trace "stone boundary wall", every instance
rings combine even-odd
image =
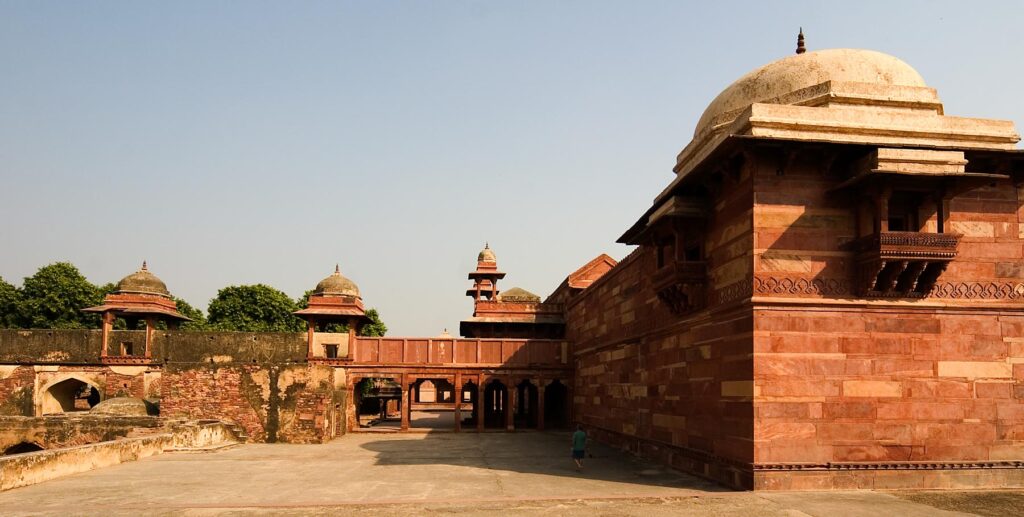
[[[205,362],[305,362],[307,350],[306,333],[182,331],[156,331],[153,336],[151,355],[155,363],[172,362],[188,363]],[[100,330],[0,329],[0,364],[61,364],[66,365],[99,364],[102,346]],[[115,330],[110,334],[109,349],[114,354],[122,341],[132,342],[138,351],[146,340],[144,331]]]
[[[220,422],[214,423],[188,424],[177,426],[169,432],[134,438],[127,438],[80,446],[0,457],[0,491],[31,485],[61,477],[145,458],[176,449],[194,449],[236,443],[233,433]]]
[[[143,416],[101,416],[85,414],[68,414],[42,417],[0,416],[0,451],[22,442],[32,443],[46,449],[76,446],[123,438],[136,429],[155,429],[163,426],[163,422],[159,417]]]

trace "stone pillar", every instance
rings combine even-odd
[[[542,379],[538,380],[537,397],[537,417],[536,421],[537,423],[536,429],[540,431],[544,431],[545,385],[546,381]]]
[[[461,405],[463,389],[462,386],[462,377],[461,373],[456,373],[455,376],[454,411],[454,420],[455,418],[454,432],[461,432]]]
[[[311,360],[314,356],[313,350],[314,340],[315,326],[315,322],[311,319],[307,319],[307,361]]]
[[[108,357],[108,349],[109,337],[114,321],[114,314],[110,311],[102,313],[101,350],[101,357]]]
[[[506,427],[507,431],[514,431],[514,425],[515,409],[516,405],[515,400],[516,399],[517,387],[513,385],[513,381],[512,377],[507,377],[506,395],[507,393],[506,401],[507,403],[505,408],[506,422]]]
[[[483,432],[484,430],[485,402],[484,404],[484,378],[481,374],[478,379],[477,388],[476,399],[474,403],[474,410],[477,416],[476,420],[477,430],[479,432]]]
[[[360,428],[358,414],[359,408],[355,396],[358,379],[350,379],[346,384],[346,398],[345,419],[349,432]]]
[[[145,347],[144,356],[147,358],[151,358],[151,344],[155,327],[155,321],[153,317],[146,317],[145,320],[146,325],[145,342]]]
[[[400,379],[402,395],[401,403],[401,423],[400,428],[403,432],[409,430],[410,416],[411,388],[407,374],[402,374]]]

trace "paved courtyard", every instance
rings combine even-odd
[[[703,480],[667,469],[597,445],[583,472],[577,472],[570,459],[567,433],[426,433],[402,434],[356,433],[323,445],[251,444],[211,453],[173,453],[0,493],[0,515],[48,515],[193,515],[267,513],[287,515],[326,514],[382,515],[441,514],[475,515],[499,513],[510,515],[621,515],[625,516],[700,515],[823,516],[891,514],[905,516],[966,515],[941,509],[977,511],[984,515],[1024,514],[1024,497],[1019,493],[890,494],[870,492],[806,493],[769,493],[731,492]]]

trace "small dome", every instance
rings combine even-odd
[[[343,296],[360,297],[359,289],[355,283],[340,273],[340,269],[337,265],[334,273],[317,284],[313,294],[329,296]]]
[[[493,251],[489,247],[489,243],[485,243],[485,247],[478,255],[478,262],[496,262],[496,257]]]
[[[170,294],[164,282],[149,271],[146,262],[143,262],[141,269],[125,277],[118,282],[115,292],[120,293],[144,294],[157,295],[170,298]]]
[[[92,407],[89,412],[93,414],[98,414],[122,416],[154,416],[158,414],[158,410],[141,398],[125,397],[117,397],[105,400]]]
[[[699,120],[694,133],[695,137],[719,124],[733,120],[738,111],[754,103],[768,101],[796,91],[828,81],[867,83],[886,86],[927,87],[926,83],[918,72],[905,62],[893,56],[875,51],[858,49],[828,49],[794,55],[772,62],[741,77],[719,94],[709,105]]]

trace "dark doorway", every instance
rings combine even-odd
[[[27,442],[22,442],[6,448],[3,452],[3,455],[8,455],[28,453],[44,450],[44,448],[35,443]]]
[[[516,387],[517,391],[515,414],[515,428],[537,428],[537,410],[538,394],[537,387],[528,380],[524,380]]]
[[[494,380],[486,385],[484,392],[484,423],[486,428],[502,428],[506,427],[506,411],[508,403],[508,391],[506,386],[498,380]]]
[[[544,415],[545,427],[551,429],[563,429],[569,427],[569,411],[568,390],[566,386],[556,379],[545,388],[544,401]]]

